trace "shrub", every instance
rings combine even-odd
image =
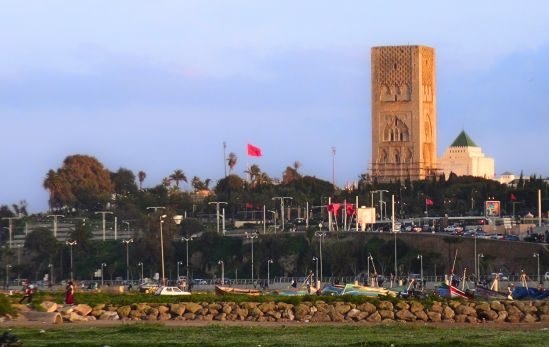
[[[0,295],[0,316],[3,316],[7,314],[13,315],[15,314],[15,310],[12,307],[10,301],[7,296],[4,295]]]

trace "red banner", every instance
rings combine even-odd
[[[262,156],[262,154],[261,149],[250,144],[247,144],[247,154],[250,156],[258,157]]]

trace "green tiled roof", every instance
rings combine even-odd
[[[456,137],[456,138],[452,144],[451,143],[451,147],[478,147],[470,137],[466,134],[464,130]]]

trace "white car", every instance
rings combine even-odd
[[[191,293],[189,292],[183,291],[177,287],[174,287],[165,286],[158,288],[155,293],[155,295],[191,295]]]
[[[545,280],[549,281],[549,272],[546,272],[544,276]]]

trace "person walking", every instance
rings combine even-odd
[[[34,291],[29,282],[25,282],[24,287],[24,294],[22,298],[20,299],[19,303],[22,304],[26,299],[27,301],[27,303],[30,304],[32,303],[32,297],[34,293]]]
[[[74,285],[72,281],[68,281],[66,288],[65,303],[65,304],[70,305],[74,305]]]

